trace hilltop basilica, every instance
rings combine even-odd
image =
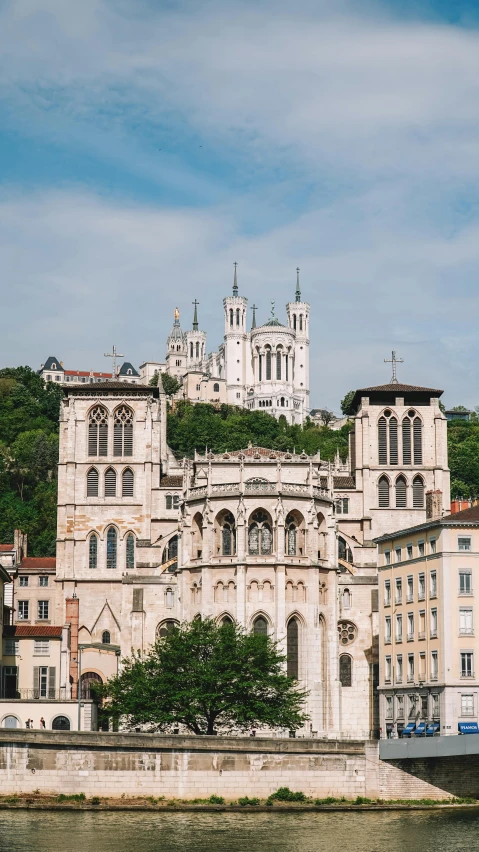
[[[195,299],[192,328],[184,332],[181,327],[178,308],[174,314],[174,323],[167,341],[165,362],[146,362],[140,366],[140,381],[149,381],[156,371],[174,376],[182,383],[177,397],[197,401],[232,404],[250,409],[264,409],[274,416],[284,415],[289,423],[302,423],[309,412],[309,335],[310,305],[301,298],[298,269],[295,300],[286,304],[286,324],[282,323],[275,315],[275,306],[273,301],[271,316],[263,325],[257,325],[256,306],[252,306],[251,326],[248,320],[248,298],[239,294],[236,263],[232,295],[223,298],[224,340],[217,351],[208,352],[205,332],[199,329],[197,306]]]

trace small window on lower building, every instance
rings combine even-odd
[[[39,579],[39,586],[42,587],[47,587],[48,585],[48,576],[40,576]]]
[[[19,586],[22,587],[27,587],[29,584],[29,577],[27,576],[20,576],[19,579]]]
[[[461,716],[474,716],[474,694],[461,694]]]
[[[105,644],[111,644],[111,635],[109,631],[105,630],[102,634],[102,643]]]

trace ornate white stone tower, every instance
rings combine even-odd
[[[295,300],[286,305],[289,326],[295,331],[295,350],[293,383],[295,396],[300,398],[302,402],[301,423],[309,412],[309,326],[310,304],[302,301],[299,280],[299,268],[297,268],[297,278]]]
[[[223,299],[225,328],[224,343],[224,353],[227,388],[227,404],[243,406],[245,401],[247,381],[250,373],[248,369],[248,361],[250,357],[249,336],[246,330],[247,298],[239,296],[237,278],[237,264],[235,263],[233,294]]]
[[[195,298],[193,303],[194,307],[194,315],[192,329],[187,331],[185,335],[187,350],[187,370],[204,370],[206,359],[206,333],[199,330],[197,307],[199,303]]]
[[[186,340],[180,326],[179,316],[180,316],[178,308],[175,308],[174,317],[174,323],[169,335],[167,343],[166,364],[166,371],[171,375],[179,378],[185,374],[187,367],[187,357]]]

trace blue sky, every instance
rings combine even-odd
[[[294,295],[296,265],[300,265],[303,294],[311,304],[311,402],[336,409],[347,389],[387,381],[390,369],[383,362],[393,348],[405,359],[399,377],[406,382],[444,388],[446,403],[479,404],[477,380],[479,287],[479,10],[475,2],[339,0],[168,2],[88,0],[9,0],[0,5],[0,257],[2,276],[0,364],[38,366],[51,354],[70,368],[101,369],[113,342],[137,366],[144,360],[161,360],[176,304],[185,328],[191,320],[193,298],[200,299],[200,319],[212,351],[223,338],[222,298],[231,288],[233,261],[238,261],[240,291],[260,306],[260,318],[267,318],[271,298],[279,308]]]

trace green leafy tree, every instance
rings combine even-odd
[[[307,693],[285,674],[285,657],[270,637],[246,632],[237,624],[217,625],[213,619],[193,621],[167,633],[158,640],[146,657],[135,654],[124,662],[121,673],[106,683],[100,693],[112,718],[124,717],[128,726],[148,725],[153,730],[168,730],[180,724],[196,734],[212,734],[237,730],[244,731],[255,725],[294,730],[300,728],[309,716],[302,711]]]
[[[159,374],[158,370],[155,370],[154,373],[153,377],[150,379],[149,384],[150,386],[157,387],[159,382]]]
[[[355,390],[350,390],[341,401],[340,405],[342,413],[346,416],[352,416],[356,413],[352,405],[353,400],[355,395]]]
[[[177,378],[166,373],[161,373],[161,381],[165,394],[169,396],[173,396],[177,393],[181,386],[181,384]]]

